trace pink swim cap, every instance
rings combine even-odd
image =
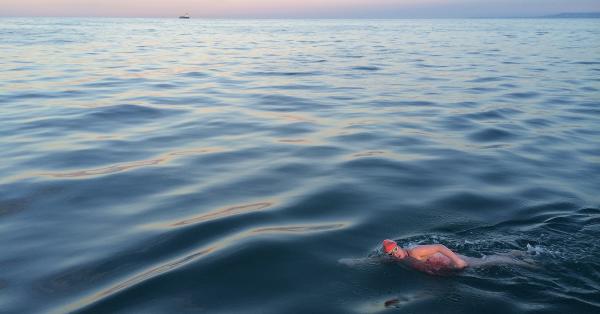
[[[389,254],[394,248],[398,246],[396,242],[392,240],[386,239],[383,241],[383,245],[384,253]]]

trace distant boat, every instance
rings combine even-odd
[[[190,18],[189,14],[186,13],[185,15],[179,16],[179,19],[190,19]]]

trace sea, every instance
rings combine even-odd
[[[0,313],[600,313],[600,19],[232,20],[206,19],[0,18]],[[473,267],[447,275],[424,274],[383,257],[380,242],[389,237],[401,245],[442,244],[462,255],[478,258],[518,251],[525,263]]]

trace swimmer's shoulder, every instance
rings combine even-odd
[[[409,256],[417,260],[421,261],[426,259],[431,255],[437,252],[439,245],[437,244],[431,244],[429,245],[420,245],[411,247],[406,249],[407,252]]]

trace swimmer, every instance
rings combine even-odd
[[[406,260],[413,268],[430,273],[447,270],[461,270],[468,266],[468,263],[462,258],[443,245],[439,244],[427,245],[421,245],[410,248],[402,248],[394,241],[387,239],[383,241],[383,252],[397,260]]]
[[[449,271],[461,270],[467,267],[476,267],[513,264],[521,266],[532,267],[532,264],[524,261],[517,260],[516,257],[522,257],[525,252],[517,251],[512,251],[505,255],[497,255],[485,256],[482,258],[475,258],[463,256],[455,253],[442,244],[420,245],[406,249],[401,247],[393,240],[385,239],[382,244],[384,253],[399,261],[405,261],[412,267],[418,270],[433,274]]]

